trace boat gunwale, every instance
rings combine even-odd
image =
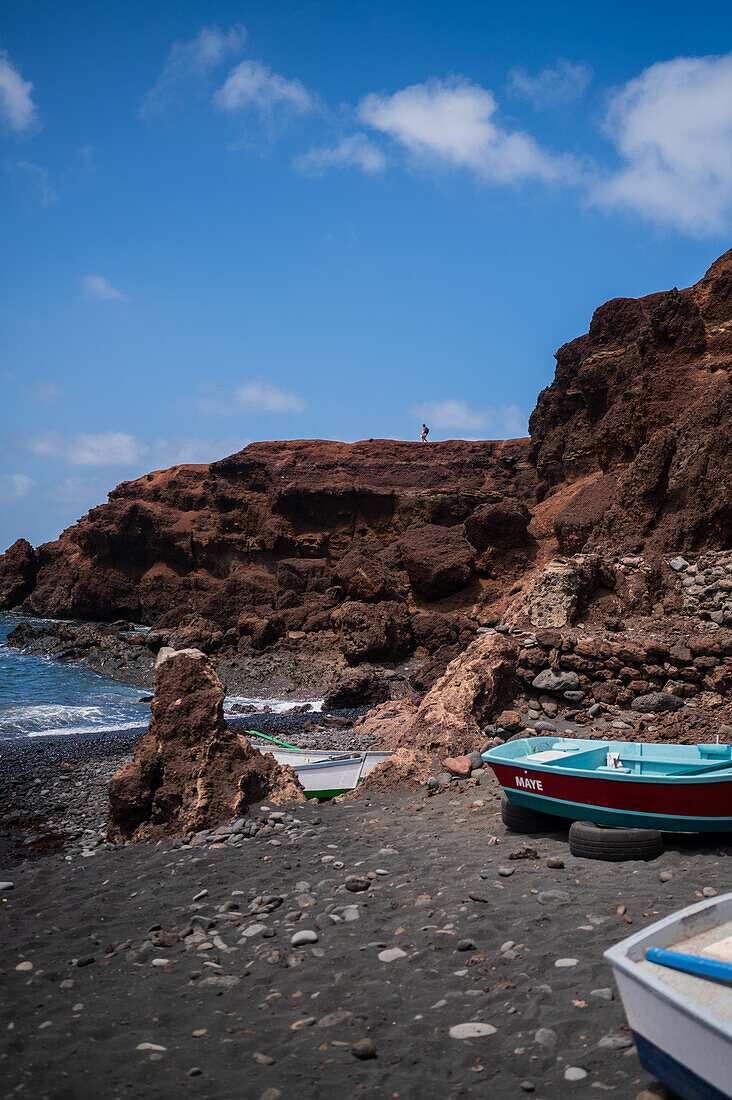
[[[563,763],[559,767],[559,762],[532,762],[531,756],[521,757],[502,755],[502,750],[508,745],[517,746],[522,743],[549,740],[545,738],[525,738],[493,747],[482,754],[482,758],[490,767],[494,762],[500,765],[550,775],[569,776],[586,780],[606,780],[641,783],[655,783],[685,786],[732,781],[732,757],[727,767],[721,768],[710,761],[708,773],[700,772],[673,775],[633,773],[618,769],[605,770],[574,768]],[[657,742],[622,742],[599,738],[587,751],[611,745],[610,751],[616,751],[615,746],[632,745],[659,745],[663,748],[673,748]],[[574,739],[556,737],[557,741]],[[698,746],[678,746],[685,748],[694,748]],[[579,743],[589,744],[586,738]]]
[[[723,1019],[688,996],[666,983],[651,970],[639,968],[638,960],[630,958],[631,949],[639,946],[662,930],[681,926],[682,922],[708,910],[727,908],[732,918],[732,892],[720,896],[702,901],[671,914],[611,946],[602,953],[612,969],[621,971],[625,977],[650,991],[678,1012],[684,1013],[705,1029],[710,1030],[729,1043],[732,1036],[732,1029]]]

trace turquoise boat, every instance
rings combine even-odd
[[[532,737],[512,740],[482,753],[483,761],[493,769],[510,803],[549,815],[608,826],[682,832],[732,831],[732,746],[725,744],[699,744],[694,746],[587,739]]]

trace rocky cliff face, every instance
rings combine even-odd
[[[695,287],[610,302],[595,311],[589,332],[559,349],[555,380],[540,396],[530,422],[531,440],[418,444],[379,440],[350,444],[316,441],[259,443],[210,466],[181,466],[125,483],[56,541],[34,550],[21,539],[0,560],[0,607],[22,606],[38,613],[97,619],[127,618],[153,625],[151,644],[199,645],[209,652],[249,654],[269,648],[339,650],[349,663],[399,659],[412,653],[453,655],[470,641],[479,625],[497,622],[512,595],[530,589],[535,571],[556,555],[590,551],[601,559],[641,551],[650,564],[645,592],[618,590],[618,599],[653,604],[653,571],[666,553],[729,547],[732,529],[732,250],[719,259]],[[619,571],[594,566],[576,613],[614,589]]]
[[[653,294],[637,300],[617,298],[596,309],[589,332],[558,349],[555,382],[541,393],[530,421],[531,459],[537,470],[540,495],[565,483],[586,483],[555,519],[560,547],[570,553],[584,546],[661,552],[729,546],[732,530],[732,249],[715,262],[701,281],[689,289]]]

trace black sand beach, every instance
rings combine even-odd
[[[639,1065],[602,952],[608,945],[711,891],[728,888],[731,844],[718,838],[673,841],[653,863],[613,864],[573,859],[562,834],[528,838],[508,834],[499,818],[499,789],[492,778],[430,796],[423,791],[321,806],[309,803],[258,815],[266,823],[253,839],[228,827],[181,842],[86,849],[5,866],[0,877],[14,884],[3,890],[0,1030],[3,1095],[42,1098],[174,1096],[276,1098],[357,1095],[401,1098],[470,1096],[615,1097],[664,1096]],[[304,931],[304,945],[294,946],[291,938]],[[476,1038],[454,1037],[473,1030],[483,1032]]]

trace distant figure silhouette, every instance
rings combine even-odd
[[[426,424],[423,423],[422,427],[421,438],[421,443],[425,443],[429,440],[427,438],[429,434],[429,429]]]

